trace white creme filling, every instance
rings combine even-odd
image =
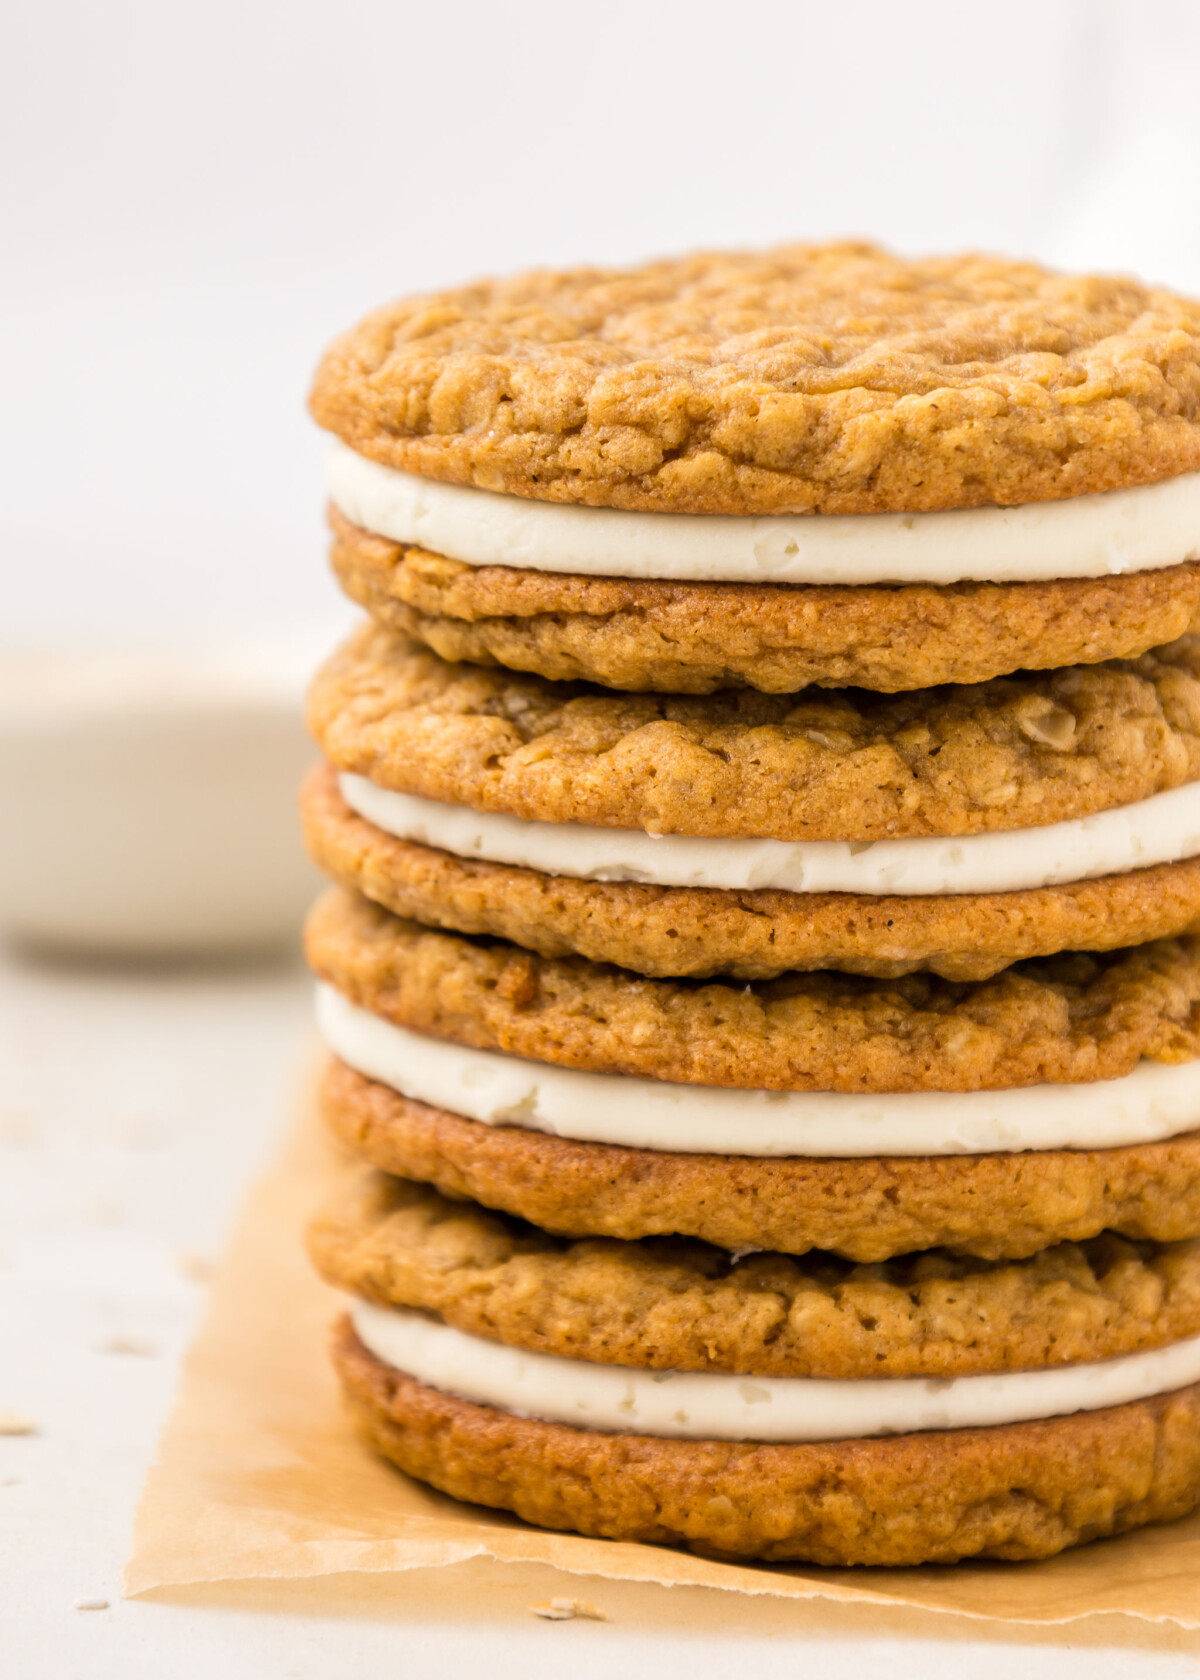
[[[406,1096],[487,1125],[516,1126],[576,1140],[663,1151],[763,1157],[935,1156],[1055,1149],[1097,1149],[1155,1141],[1193,1130],[1200,1122],[1200,1060],[1174,1065],[1144,1061],[1124,1078],[1085,1084],[1047,1084],[998,1091],[859,1094],[773,1091],[692,1085],[555,1067],[492,1051],[473,1049],[410,1031],[357,1006],[328,985],[320,985],[317,1000],[318,1022],[329,1046],[351,1069]]]
[[[1200,855],[1200,783],[1192,783],[1123,807],[1038,828],[946,838],[929,837],[871,842],[716,839],[525,820],[384,789],[359,774],[341,773],[338,786],[351,809],[391,835],[473,858],[589,880],[732,890],[778,889],[794,892],[847,892],[917,896],[1016,891],[1078,881]]]
[[[829,515],[707,516],[639,512],[545,502],[443,483],[380,465],[336,441],[328,455],[327,484],[330,498],[346,517],[371,532],[473,564],[497,564],[549,572],[669,580],[826,584],[997,582],[1103,576],[1168,566],[1200,555],[1200,472],[1183,475],[1155,484],[1042,503],[924,513],[883,513],[861,516]]]
[[[476,1337],[414,1312],[354,1300],[350,1316],[361,1341],[378,1359],[436,1389],[514,1414],[600,1431],[680,1438],[770,1442],[808,1442],[1004,1424],[1099,1409],[1171,1391],[1200,1380],[1200,1336],[1159,1349],[1095,1363],[1024,1372],[939,1379],[912,1378],[843,1380],[631,1369],[524,1351]]]

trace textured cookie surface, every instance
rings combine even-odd
[[[1033,502],[1149,482],[1200,467],[1200,304],[1121,279],[1053,274],[1037,266],[970,255],[909,262],[867,245],[843,243],[760,252],[704,253],[623,270],[540,271],[409,298],[379,309],[330,347],[311,395],[314,417],[360,452],[382,463],[430,477],[547,500],[660,511],[861,513]]]
[[[865,1091],[974,1090],[1116,1078],[1130,1072],[1142,1057],[1174,1063],[1200,1057],[1200,941],[1190,937],[1103,955],[1068,954],[1016,966],[988,981],[960,984],[921,974],[885,981],[830,973],[794,974],[746,985],[646,979],[579,959],[544,959],[513,945],[476,942],[396,918],[368,901],[336,889],[320,900],[309,918],[306,949],[314,970],[357,1005],[419,1033],[564,1067],[705,1085],[765,1090]]]
[[[886,978],[925,969],[953,980],[985,979],[1015,962],[1064,950],[1106,950],[1176,935],[1194,927],[1200,917],[1200,859],[1055,887],[1005,893],[906,897],[838,893],[798,894],[773,890],[739,891],[595,882],[471,859],[390,835],[350,810],[329,767],[316,767],[307,779],[300,802],[307,844],[318,866],[345,887],[359,891],[396,914],[436,927],[506,939],[551,958],[577,954],[654,977],[727,975],[743,979],[769,978],[789,970],[831,969]]]
[[[773,1445],[686,1441],[593,1432],[527,1419],[451,1397],[385,1365],[369,1353],[345,1321],[336,1334],[334,1357],[353,1415],[367,1440],[401,1469],[456,1498],[513,1511],[530,1523],[613,1539],[682,1545],[711,1554],[840,1565],[908,1565],[978,1556],[1012,1559],[1045,1558],[1071,1545],[1184,1515],[1200,1501],[1200,1391],[1196,1387],[1110,1409],[1033,1423],[822,1444]]]
[[[1087,1240],[1108,1229],[1132,1238],[1174,1242],[1200,1236],[1200,1131],[1162,1142],[1096,1151],[1065,1150],[968,1156],[780,1159],[662,1152],[572,1140],[518,1127],[490,1127],[407,1098],[333,1060],[322,1080],[321,1115],[339,1143],[385,1171],[434,1184],[447,1196],[481,1202],[568,1237],[601,1236],[629,1239],[672,1234],[693,1236],[731,1250],[760,1247],[801,1255],[816,1247],[869,1263],[937,1245],[990,1259],[1022,1258],[1058,1242]]]
[[[988,684],[885,697],[852,690],[774,696],[743,689],[696,697],[625,694],[445,662],[403,638],[368,623],[320,672],[309,696],[309,725],[331,763],[403,792],[534,820],[703,836],[858,841],[1013,830],[1085,816],[1200,778],[1200,638],[1189,637],[1139,659],[996,679]]]
[[[343,588],[378,621],[427,645],[443,659],[512,668],[560,681],[586,680],[618,689],[700,694],[737,686],[790,694],[811,685],[860,687],[886,692],[983,681],[1016,670],[1040,670],[1135,656],[1189,632],[1200,607],[1200,566],[1194,563],[1104,578],[1008,584],[969,583],[950,586],[854,587],[680,583],[591,578],[498,566],[474,566],[375,536],[351,524],[334,509],[332,563]]]
[[[633,1368],[847,1379],[957,1376],[1062,1366],[1119,1357],[1200,1333],[1200,1243],[1134,1245],[1109,1233],[1086,1245],[1064,1243],[1023,1261],[994,1264],[933,1252],[866,1266],[815,1254],[804,1259],[766,1252],[737,1257],[717,1247],[679,1238],[568,1241],[472,1204],[449,1201],[425,1185],[368,1173],[344,1190],[309,1228],[309,1251],[327,1283],[380,1304],[425,1310],[465,1332],[535,1352]]]

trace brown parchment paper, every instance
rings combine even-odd
[[[419,1570],[491,1559],[625,1582],[717,1588],[738,1593],[909,1609],[1046,1626],[1113,1614],[1200,1629],[1200,1516],[1085,1547],[1039,1564],[976,1563],[889,1571],[726,1565],[661,1548],[544,1532],[501,1513],[459,1504],[404,1477],[368,1452],[345,1424],[325,1351],[337,1299],[311,1275],[300,1242],[304,1224],[349,1164],[326,1139],[308,1105],[280,1157],[250,1197],[215,1286],[209,1314],[184,1367],[181,1389],[140,1503],[125,1584],[127,1594],[201,1583],[293,1580]]]

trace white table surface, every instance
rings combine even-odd
[[[777,1676],[1009,1677],[1017,1664],[1024,1680],[1196,1674],[1200,1641],[1165,1633],[1158,1650],[1131,1649],[1127,1622],[1076,1628],[1049,1644],[1033,1630],[983,1628],[951,1617],[875,1617],[838,1607],[587,1581],[494,1564],[471,1565],[470,1614],[449,1570],[354,1583],[330,1593],[323,1584],[197,1589],[151,1600],[122,1601],[119,1584],[136,1498],[176,1381],[178,1363],[204,1304],[203,1268],[219,1251],[243,1187],[270,1150],[310,1038],[307,981],[296,968],[143,973],[30,962],[0,956],[0,1410],[32,1418],[37,1434],[0,1437],[0,1673],[8,1680],[159,1680],[256,1680],[469,1674],[586,1677],[687,1669],[690,1676],[728,1675],[734,1662],[763,1680]],[[587,1598],[607,1613],[607,1623],[538,1621],[529,1605],[553,1592]]]

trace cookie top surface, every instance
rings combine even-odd
[[[309,1248],[326,1281],[380,1304],[412,1307],[437,1314],[460,1330],[536,1352],[647,1369],[845,1378],[914,1377],[942,1378],[1061,1365],[1118,1357],[1200,1332],[1200,1243],[1138,1244],[1107,1234],[1087,1244],[1059,1244],[1024,1261],[992,1263],[933,1252],[865,1266],[814,1253],[801,1259],[772,1253],[732,1254],[695,1240],[664,1238],[635,1241],[558,1239],[510,1217],[444,1198],[428,1187],[371,1173],[345,1189],[310,1229]]]
[[[438,932],[392,915],[369,901],[335,888],[318,901],[307,922],[306,949],[314,971],[353,1003],[415,1033],[564,1068],[739,1090],[849,1092],[976,1091],[1121,1078],[1144,1057],[1170,1064],[1200,1057],[1200,939],[1167,940],[1105,955],[1070,954],[1016,965],[988,981],[960,984],[921,974],[885,981],[830,972],[798,973],[751,984],[648,979],[578,958],[546,959],[513,945]]]
[[[1200,638],[1189,637],[1138,659],[998,678],[985,684],[887,696],[857,690],[821,691],[795,696],[731,690],[705,696],[629,694],[446,662],[404,638],[368,623],[319,673],[310,695],[309,724],[331,763],[398,791],[529,820],[704,837],[867,842],[925,836],[954,836],[1035,828],[1123,805],[1200,778]]]
[[[702,253],[621,270],[540,271],[402,299],[371,314],[330,348],[318,371],[311,401],[315,418],[360,453],[380,463],[432,478],[549,501],[667,512],[731,513],[923,511],[1052,500],[1157,481],[1200,468],[1200,304],[1126,279],[1054,274],[1034,264],[970,255],[907,261],[866,244],[843,243],[760,252]]]

